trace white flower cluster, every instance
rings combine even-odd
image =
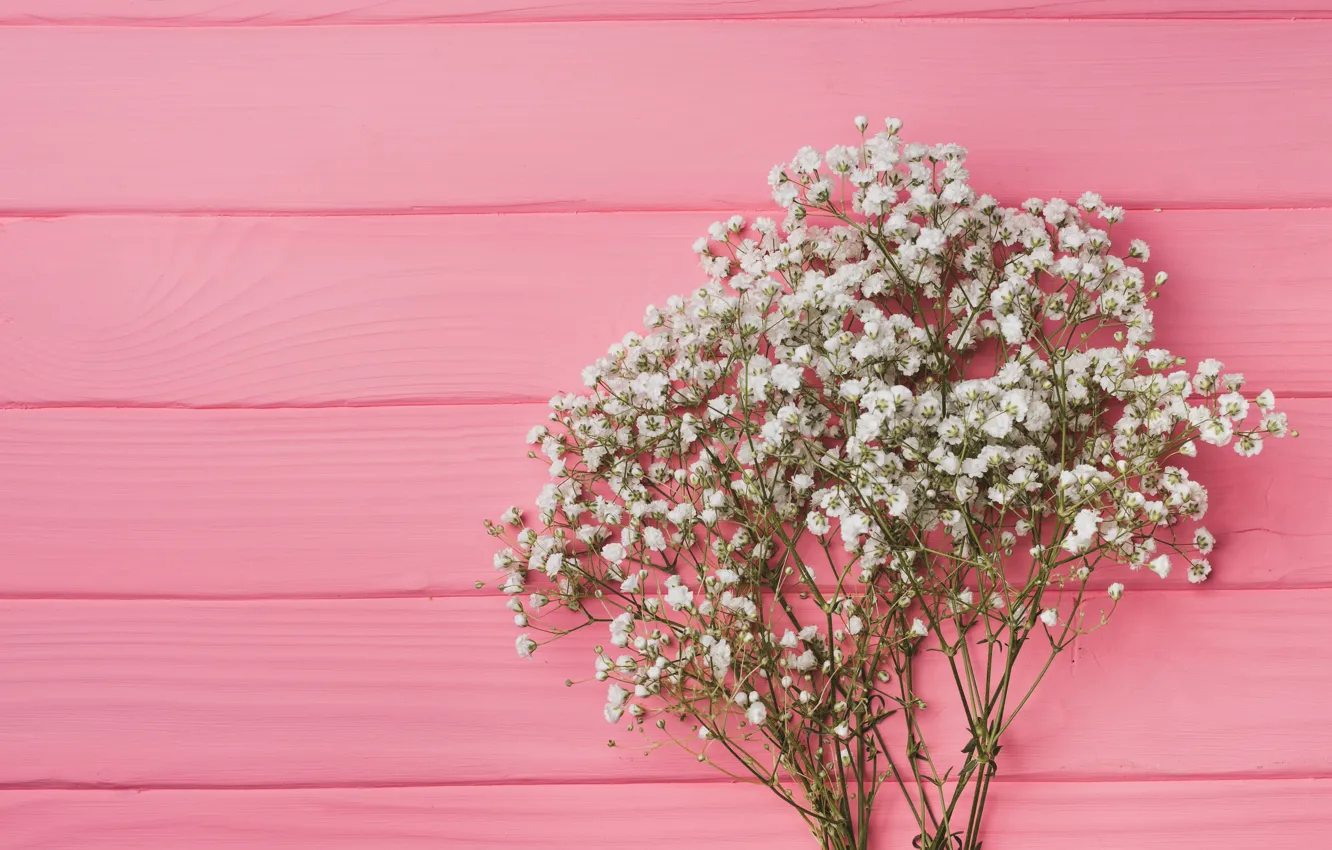
[[[913,694],[888,688],[921,639],[958,640],[975,628],[1017,645],[1038,631],[1062,647],[1093,571],[1114,563],[1167,576],[1178,559],[1192,582],[1207,578],[1213,538],[1205,529],[1177,530],[1207,512],[1208,492],[1179,464],[1206,442],[1250,457],[1288,430],[1270,392],[1242,395],[1243,378],[1209,359],[1186,371],[1182,359],[1154,345],[1152,302],[1167,275],[1146,276],[1147,246],[1135,240],[1123,255],[1112,252],[1109,230],[1125,213],[1093,194],[1006,207],[971,188],[961,147],[903,143],[895,120],[870,137],[860,118],[861,145],[802,150],[768,177],[786,220],[729,218],[694,245],[709,280],[692,293],[647,310],[647,334],[629,333],[582,374],[588,391],[552,398],[550,421],[527,436],[548,462],[551,481],[537,498],[538,522],[528,527],[514,508],[492,530],[508,544],[494,558],[518,626],[557,609],[545,632],[556,636],[598,622],[619,656],[598,649],[595,677],[608,683],[607,720],[688,714],[704,742],[760,737],[786,756],[758,774],[815,785],[828,760],[882,750],[872,734],[885,699],[907,707]],[[539,644],[525,631],[516,646],[526,656]],[[1107,590],[1116,603],[1125,589],[1116,581]],[[847,743],[832,757],[826,739]]]

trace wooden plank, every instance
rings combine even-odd
[[[741,850],[807,850],[813,845],[793,811],[763,788],[735,784],[568,785],[292,790],[9,791],[0,794],[0,848],[7,850],[119,850],[132,846],[247,850],[257,845],[324,850],[438,850],[488,850],[499,847],[540,847],[552,850],[615,850],[624,846],[626,833],[643,849],[724,845]],[[1325,805],[1332,788],[1326,779],[1261,781],[1065,783],[995,783],[987,813],[987,844],[1045,850],[1087,846],[1091,836],[1103,847],[1168,850],[1190,845],[1222,850],[1246,850],[1258,846],[1318,846],[1332,823]],[[902,809],[886,793],[877,804],[872,828],[876,847],[907,847]]]
[[[519,498],[535,496],[547,474],[526,456],[525,431],[544,416],[545,406],[521,406],[245,411],[87,410],[7,411],[0,414],[1,552],[0,588],[18,594],[255,595],[427,594],[470,590],[477,577],[489,578],[490,542],[480,523]]]
[[[807,850],[814,844],[796,814],[764,788],[740,785],[636,785],[563,785],[309,790],[89,792],[0,792],[1,849],[50,850],[78,847],[82,850],[121,850],[128,847],[169,847],[175,850],[275,847],[321,850],[493,850],[497,848],[541,848],[545,850],[619,850],[629,834],[640,848],[710,847],[720,840],[739,850]],[[1297,807],[1279,794],[1258,794],[1259,800],[1277,796],[1278,810]]]
[[[606,694],[596,683],[565,689],[564,680],[589,676],[595,633],[543,648],[530,660],[516,658],[509,614],[496,598],[293,602],[29,601],[0,603],[0,713],[4,718],[0,784],[13,786],[238,787],[696,780],[716,777],[674,746],[643,756],[639,736],[608,726],[600,715]],[[1007,736],[1002,775],[1007,779],[1084,781],[1110,778],[1325,777],[1332,766],[1332,723],[1327,722],[1328,666],[1332,664],[1332,590],[1248,591],[1185,593],[1144,591],[1127,594],[1110,626],[1080,640],[1076,660],[1063,656]],[[919,677],[937,742],[935,754],[957,753],[965,723],[947,707],[948,674],[936,666]]]
[[[284,410],[213,410],[53,409],[0,411],[0,556],[0,594],[15,596],[241,596],[441,595],[473,593],[476,579],[491,579],[492,542],[480,525],[512,503],[528,507],[547,477],[543,464],[527,458],[523,436],[545,416],[543,405],[466,406]],[[1191,466],[1213,492],[1207,525],[1219,535],[1213,586],[1332,586],[1332,531],[1324,520],[1332,510],[1332,400],[1293,400],[1284,405],[1303,436],[1273,445],[1257,458],[1244,460],[1227,451],[1206,454]],[[1159,578],[1119,570],[1105,577],[1158,588]]]
[[[547,400],[556,390],[581,387],[580,370],[630,329],[641,329],[644,307],[706,281],[689,246],[715,217],[702,214],[285,218],[93,217],[11,221],[0,226],[0,311],[0,400],[22,404],[71,402],[104,404],[293,405],[399,401]]]
[[[1323,155],[1332,131],[1332,109],[1323,109],[1332,80],[1332,22],[1197,22],[844,21],[616,23],[594,25],[151,28],[10,27],[0,30],[0,115],[26,131],[0,137],[0,209],[9,211],[538,209],[745,208],[767,204],[766,170],[804,144],[828,145],[848,141],[852,115],[887,111],[904,119],[914,139],[955,141],[974,149],[975,184],[1009,200],[1096,190],[1128,207],[1332,205],[1332,174]],[[798,56],[819,56],[796,74],[780,74],[780,64]],[[1012,99],[1019,91],[1024,102],[1046,105],[1038,119]],[[725,80],[725,113],[707,94]],[[1061,57],[1055,68],[1048,57],[1054,43]]]
[[[1256,0],[1038,0],[1016,4],[1010,0],[844,0],[835,4],[822,0],[571,0],[452,0],[446,5],[426,0],[237,0],[220,5],[214,0],[66,0],[57,6],[37,0],[0,0],[0,24],[157,25],[338,25],[366,23],[589,21],[628,20],[890,17],[1107,18],[1326,18],[1332,10],[1327,0],[1293,0],[1274,7]]]
[[[231,406],[546,399],[555,391],[578,388],[580,370],[630,329],[640,329],[644,307],[704,281],[689,245],[720,212],[594,215],[502,215],[329,217],[155,217],[85,216],[0,222],[0,403]],[[1144,238],[1153,246],[1152,269],[1167,269],[1173,277],[1156,309],[1162,344],[1192,358],[1215,356],[1247,374],[1253,385],[1302,394],[1332,394],[1327,327],[1332,321],[1332,302],[1323,283],[1332,261],[1332,210],[1235,210],[1131,213],[1117,239]]]

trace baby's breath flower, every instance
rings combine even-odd
[[[524,658],[531,656],[537,645],[530,637],[527,633],[521,633],[516,640],[517,655]]]
[[[1206,555],[1213,550],[1215,543],[1215,539],[1213,534],[1208,529],[1199,527],[1195,531],[1193,541],[1195,546],[1200,554]]]
[[[1199,583],[1205,580],[1210,574],[1212,569],[1208,560],[1205,559],[1191,560],[1188,575],[1189,581],[1193,583]]]
[[[1165,579],[1178,551],[1193,583],[1210,575],[1214,535],[1192,524],[1208,511],[1209,493],[1182,465],[1212,444],[1252,457],[1289,428],[1272,392],[1243,393],[1243,376],[1208,358],[1189,371],[1183,359],[1158,345],[1151,302],[1168,276],[1143,268],[1151,249],[1138,239],[1115,251],[1110,233],[1126,213],[1093,193],[1008,206],[973,190],[961,147],[904,142],[896,118],[875,133],[857,116],[855,144],[803,149],[769,173],[768,186],[787,219],[729,217],[710,226],[693,247],[704,273],[691,293],[646,309],[644,333],[628,333],[582,373],[585,392],[554,395],[549,420],[526,435],[549,475],[529,519],[515,506],[486,527],[502,544],[493,559],[516,626],[560,636],[591,626],[622,654],[612,660],[598,647],[594,679],[608,683],[604,720],[640,728],[655,714],[658,727],[693,716],[704,751],[716,741],[778,793],[801,785],[826,847],[866,846],[852,787],[884,772],[883,741],[908,741],[900,762],[927,793],[988,785],[1000,736],[1023,699],[1004,700],[1010,677],[997,675],[981,694],[960,675],[957,697],[973,721],[961,771],[949,773],[915,721],[927,707],[914,688],[913,669],[983,652],[987,669],[1003,669],[1026,644],[1060,652],[1088,628],[1083,591],[1094,572],[1146,568]],[[924,817],[916,846],[979,846],[974,829],[935,812]],[[527,658],[538,645],[525,631],[515,646]],[[1106,592],[1118,604],[1125,584],[1113,580]]]
[[[1151,560],[1148,565],[1150,570],[1162,578],[1167,578],[1171,570],[1171,561],[1168,555],[1163,554]]]
[[[766,722],[768,715],[766,707],[762,702],[754,701],[748,707],[746,711],[746,716],[749,723],[756,726],[761,725]]]

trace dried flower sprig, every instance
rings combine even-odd
[[[1090,192],[1074,203],[1033,199],[1014,210],[971,190],[960,146],[904,144],[895,119],[873,136],[859,117],[860,145],[806,148],[768,177],[786,221],[728,219],[694,245],[710,281],[647,312],[647,335],[631,333],[582,374],[589,391],[552,398],[550,423],[531,430],[553,479],[537,497],[537,522],[529,525],[515,507],[489,528],[506,543],[494,560],[518,627],[518,654],[591,625],[606,629],[610,648],[597,647],[595,678],[608,684],[605,718],[685,747],[723,770],[747,772],[795,807],[827,850],[865,850],[872,804],[884,786],[899,789],[915,818],[916,848],[975,850],[1004,735],[1055,657],[1083,633],[1104,623],[1125,589],[1110,582],[1105,603],[1087,596],[1094,570],[1146,568],[1165,579],[1179,563],[1191,582],[1208,577],[1213,536],[1199,526],[1209,495],[1177,462],[1206,442],[1252,457],[1288,427],[1269,390],[1250,399],[1214,359],[1185,372],[1182,358],[1155,347],[1151,304],[1168,276],[1143,274],[1149,248],[1135,239],[1123,256],[1112,253],[1109,231],[1125,214]],[[957,765],[927,744],[917,681],[928,662],[946,667],[965,726],[966,743]],[[1036,675],[1020,676],[1014,664],[1022,653],[1037,653]]]

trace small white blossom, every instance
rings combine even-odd
[[[729,670],[732,660],[731,647],[727,641],[723,640],[714,644],[709,651],[709,656],[714,674],[719,678],[724,677]]]
[[[611,641],[614,645],[623,647],[627,645],[629,636],[633,628],[634,622],[633,615],[628,612],[622,612],[613,619],[609,625],[611,636]]]
[[[647,527],[643,529],[643,541],[649,548],[655,551],[664,551],[666,547],[667,543],[665,536],[660,529],[653,527]]]
[[[544,569],[548,577],[554,577],[560,573],[563,567],[564,561],[563,555],[557,552],[550,555],[545,561]]]
[[[830,531],[831,527],[830,523],[827,517],[817,512],[811,512],[807,517],[806,524],[810,532],[820,536],[825,535]]]
[[[1075,516],[1072,529],[1066,537],[1063,543],[1063,548],[1072,553],[1079,553],[1087,551],[1094,539],[1099,525],[1100,519],[1096,511],[1089,509],[1083,509]]]
[[[750,704],[746,711],[746,716],[749,723],[756,726],[762,725],[766,721],[768,714],[765,706],[762,702],[756,701]]]
[[[1210,575],[1212,568],[1207,559],[1191,560],[1188,573],[1188,578],[1191,583],[1199,583],[1203,581]]]
[[[1204,555],[1208,554],[1213,550],[1215,543],[1215,537],[1208,529],[1202,527],[1195,529],[1193,541],[1195,546],[1200,554]]]
[[[1171,570],[1171,561],[1168,555],[1163,554],[1151,560],[1148,565],[1150,570],[1162,578],[1167,578]]]
[[[783,363],[772,368],[770,380],[777,387],[787,392],[794,392],[800,388],[802,382],[800,369]]]
[[[521,633],[516,640],[516,648],[518,656],[524,658],[530,657],[537,646],[536,642],[532,640],[527,633]]]
[[[666,603],[676,610],[680,610],[692,606],[694,595],[690,589],[682,584],[676,584],[669,587],[666,597]]]

